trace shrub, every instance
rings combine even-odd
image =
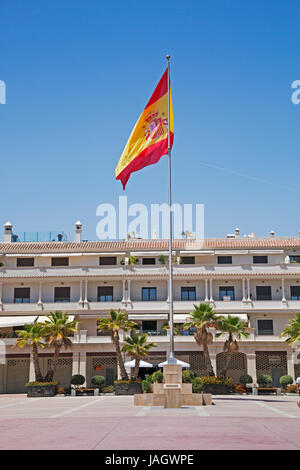
[[[101,391],[104,393],[113,393],[115,391],[115,387],[112,385],[108,386],[104,386]]]
[[[162,383],[163,381],[163,373],[160,371],[155,371],[152,375],[152,383]]]
[[[233,393],[243,394],[246,393],[246,389],[244,385],[240,384],[234,384],[232,389]]]
[[[102,388],[104,386],[105,382],[105,377],[100,375],[96,375],[91,378],[91,384],[98,388]]]
[[[163,265],[167,264],[166,263],[166,256],[164,255],[160,255],[158,259],[159,259],[159,262]]]
[[[253,382],[253,378],[248,374],[245,374],[241,375],[239,379],[239,383],[245,386],[248,384],[254,383]]]
[[[117,384],[126,384],[141,383],[142,381],[141,379],[133,380],[130,379],[126,380],[118,379],[120,380],[115,380],[114,383]]]
[[[293,380],[292,376],[288,375],[284,375],[282,376],[281,376],[280,380],[280,384],[282,385],[284,389],[289,385],[293,384]]]
[[[189,370],[186,370],[182,371],[182,379],[183,383],[193,383],[194,379],[196,378],[196,374],[193,372]]]
[[[270,375],[266,374],[260,374],[257,378],[257,380],[258,384],[263,385],[269,384],[272,383],[272,377]]]
[[[233,385],[233,379],[230,377],[220,378],[222,377],[209,376],[205,376],[203,377],[196,377],[204,384],[210,384],[208,385],[215,384],[219,385],[218,384],[226,385],[230,387]]]
[[[142,383],[142,391],[145,393],[152,393],[152,383],[146,380],[143,380]]]
[[[192,383],[193,394],[194,393],[200,393],[202,390],[204,385],[200,377],[195,377]]]
[[[32,381],[34,382],[29,382],[25,384],[25,387],[34,386],[44,387],[51,386],[58,386],[59,383],[57,382],[42,382]]]
[[[85,378],[84,376],[79,374],[76,374],[72,376],[71,381],[70,383],[75,386],[79,386],[84,384],[85,380]]]
[[[137,259],[135,256],[131,255],[130,257],[129,255],[129,264],[132,265],[136,265],[138,260]]]

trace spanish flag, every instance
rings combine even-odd
[[[131,173],[139,170],[147,166],[158,162],[160,158],[168,153],[168,68],[167,68],[133,130],[126,145],[115,171],[116,179],[121,180],[124,190]],[[170,91],[170,147],[172,148],[174,136],[173,117],[171,90]]]

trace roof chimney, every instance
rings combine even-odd
[[[12,229],[13,227],[11,223],[10,222],[6,222],[4,225],[4,242],[7,243],[11,243],[12,241]]]
[[[240,237],[240,229],[239,228],[235,228],[235,232],[233,233],[235,233],[235,237],[238,237],[236,238]]]
[[[275,233],[272,229],[272,231],[270,231],[270,237],[273,238],[275,237]]]
[[[82,225],[80,221],[77,221],[75,224],[75,242],[81,243],[79,242],[81,242],[82,230]]]

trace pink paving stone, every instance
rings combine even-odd
[[[65,418],[32,420],[24,419],[13,419],[1,421],[0,449],[125,449],[216,449],[291,450],[300,448],[300,423],[299,419],[277,418],[244,419],[240,418],[218,417],[166,417],[162,419],[146,416],[144,417],[109,418]]]

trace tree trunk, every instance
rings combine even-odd
[[[135,358],[136,364],[135,362],[134,375],[133,379],[136,380],[138,378],[139,370],[140,362],[140,358]]]
[[[128,375],[125,368],[123,359],[121,353],[119,339],[119,335],[117,331],[113,333],[112,337],[114,344],[116,350],[117,362],[119,366],[122,380],[129,380]]]
[[[61,347],[57,345],[56,347],[55,345],[54,357],[53,355],[52,363],[49,368],[46,375],[45,380],[47,382],[52,382],[53,380],[54,374],[56,369]]]
[[[208,374],[208,376],[215,376],[215,374],[212,365],[209,353],[208,346],[206,341],[203,341],[203,351],[205,364]]]
[[[36,344],[34,343],[33,342],[32,349],[32,354],[34,367],[35,375],[35,380],[38,382],[43,382],[44,380],[44,379],[41,373],[39,361],[38,352],[38,348]]]

